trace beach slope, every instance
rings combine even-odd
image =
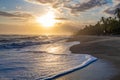
[[[76,37],[72,37],[69,41],[80,41],[80,44],[79,45],[75,45],[70,48],[70,51],[71,49],[72,53],[83,54],[89,54],[98,58],[99,59],[101,59],[109,62],[113,65],[114,65],[117,70],[117,73],[119,73],[112,78],[110,79],[113,80],[120,80],[120,73],[119,75],[120,71],[120,37],[108,36],[74,36]]]

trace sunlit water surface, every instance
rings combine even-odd
[[[69,39],[69,36],[64,36],[66,37],[60,36],[0,36],[0,80],[38,80],[53,79],[55,78],[71,72],[84,67],[92,62],[96,60],[96,58],[92,56],[85,54],[71,54],[71,52],[69,50],[70,47],[76,44],[80,44],[80,42],[66,42],[67,39]]]

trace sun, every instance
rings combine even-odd
[[[44,15],[36,18],[36,21],[44,27],[47,28],[53,27],[57,22],[57,20],[55,20],[55,14],[53,12],[49,12]]]

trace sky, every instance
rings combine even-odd
[[[114,11],[116,8],[120,8],[120,0],[0,0],[0,34],[71,34],[76,31],[84,27],[84,25],[94,24],[102,17],[106,17],[113,16],[114,12]],[[45,28],[45,23],[50,26],[46,27]],[[51,27],[50,25],[52,24],[52,26]],[[44,19],[41,19],[42,18]]]

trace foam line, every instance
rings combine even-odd
[[[52,80],[65,75],[73,72],[84,68],[94,62],[98,60],[98,59],[94,57],[87,60],[87,61],[80,65],[69,70],[67,70],[64,72],[62,72],[54,76],[42,79],[41,79],[40,78],[35,80],[39,80]]]

